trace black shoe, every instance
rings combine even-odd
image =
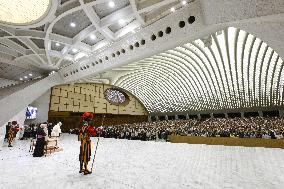
[[[8,147],[14,147],[12,145],[8,145]]]
[[[92,172],[88,170],[85,170],[84,173],[84,175],[91,174]]]
[[[79,173],[83,173],[84,171],[84,169],[83,169],[79,171]]]

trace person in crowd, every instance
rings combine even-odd
[[[79,159],[80,163],[80,168],[79,173],[84,173],[84,175],[90,174],[92,172],[88,170],[88,162],[90,161],[91,153],[91,142],[90,137],[96,136],[96,129],[92,126],[93,118],[94,118],[92,113],[88,112],[85,112],[82,117],[83,123],[83,125],[78,136],[78,140],[81,142],[80,149]]]
[[[51,137],[52,130],[53,128],[53,124],[52,123],[48,123],[48,137],[52,138]]]
[[[49,123],[45,122],[38,127],[42,127],[45,133],[45,141],[48,141],[49,137],[48,136],[48,124]]]
[[[70,129],[69,132],[70,134],[74,134],[78,135],[80,130],[81,129],[75,128],[74,129]]]
[[[30,126],[28,125],[24,125],[24,129],[23,140],[25,140],[29,138],[32,138],[32,134],[30,128]]]
[[[11,127],[11,122],[8,122],[7,126],[6,124],[6,131],[4,139],[6,139],[7,141],[8,137],[8,134]]]
[[[46,124],[41,124],[39,128],[37,129],[36,138],[36,143],[33,155],[33,157],[42,157],[44,154],[44,147],[46,142],[45,138],[47,134],[44,131],[45,126],[46,128]]]
[[[104,134],[104,128],[101,126],[97,128],[96,131],[99,136],[103,136]]]
[[[24,138],[23,139],[24,135],[25,129],[24,125],[20,125],[22,126],[19,126],[18,138],[19,140],[23,140]]]
[[[19,130],[19,126],[17,122],[18,121],[12,121],[11,129],[12,128],[13,129],[14,139],[16,137],[17,133]]]
[[[35,139],[36,139],[37,129],[36,125],[33,123],[34,124],[30,124],[30,137],[34,138]]]

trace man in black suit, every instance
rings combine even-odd
[[[48,123],[48,137],[51,137],[51,133],[53,128],[53,124],[52,123]]]

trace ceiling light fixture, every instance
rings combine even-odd
[[[72,23],[71,21],[70,26],[74,28],[75,26],[76,28],[76,25],[73,21]]]
[[[115,4],[113,1],[109,1],[108,5],[110,5],[108,6],[112,8],[116,5]]]
[[[97,37],[93,34],[91,34],[90,37],[90,39],[95,40],[96,38]]]
[[[175,8],[173,7],[171,7],[170,11],[173,12],[175,12]]]
[[[24,76],[24,78],[29,78],[26,76]]]
[[[73,54],[74,53],[78,52],[78,49],[74,49],[76,48],[72,49]]]
[[[123,19],[121,19],[118,21],[120,25],[121,25],[125,24],[125,20]]]
[[[58,43],[54,44],[58,47],[61,45]]]
[[[33,76],[34,75],[30,73],[29,76]]]
[[[21,82],[23,79],[24,78],[20,78]]]
[[[182,5],[186,5],[188,3],[186,2],[188,1],[184,0],[182,1]]]
[[[49,76],[55,73],[55,71],[53,71],[49,73]]]

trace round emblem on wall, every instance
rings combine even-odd
[[[106,90],[105,89],[104,95],[105,93],[105,97],[109,103],[110,102],[111,104],[118,105],[127,105],[129,102],[129,96],[124,92],[118,89],[114,88],[110,88]]]

